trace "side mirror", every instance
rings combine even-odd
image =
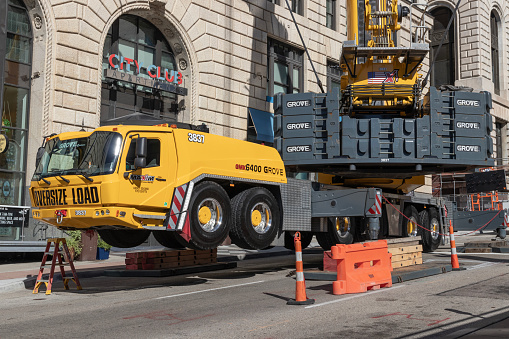
[[[45,148],[43,147],[39,147],[39,148],[36,155],[36,169],[38,165],[42,158],[45,153]]]
[[[144,157],[136,157],[134,161],[134,165],[135,169],[142,168],[146,167],[146,158]]]
[[[146,167],[147,145],[147,139],[144,137],[139,137],[141,138],[137,138],[136,143],[135,155],[134,164],[135,169],[142,168]]]
[[[136,143],[135,156],[138,157],[146,157],[147,155],[147,140],[145,137],[141,137],[136,139]]]

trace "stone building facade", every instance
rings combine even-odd
[[[0,205],[29,205],[28,187],[34,170],[35,154],[45,135],[82,129],[91,130],[110,120],[134,114],[149,114],[164,120],[195,124],[207,123],[211,133],[249,140],[252,121],[249,109],[270,113],[272,96],[278,92],[318,92],[319,88],[309,62],[313,62],[319,77],[327,89],[338,85],[341,43],[346,40],[346,0],[288,0],[309,52],[308,58],[284,0],[6,0],[0,6],[0,26],[6,27],[7,34],[0,35],[0,56],[7,61],[0,68],[3,129],[11,128],[18,148],[16,167],[0,165],[0,182],[8,181],[12,189]],[[447,39],[447,58],[439,61],[441,67],[452,70],[449,80],[454,83],[492,92],[495,106],[497,157],[507,158],[506,124],[509,119],[508,81],[509,5],[506,1],[476,0],[462,1],[457,13],[452,14],[457,1],[413,1],[401,0],[401,4],[428,3],[428,12],[440,15],[440,21],[425,13],[426,23],[432,26],[431,45],[435,44],[448,12],[456,18],[452,26],[453,37]],[[403,45],[409,41],[409,18],[404,18],[397,42]],[[495,16],[496,34],[490,28],[490,19]],[[155,78],[161,78],[164,87],[154,87]],[[26,233],[25,240],[36,240],[30,231]],[[16,113],[18,118],[16,127],[11,120]],[[428,69],[428,61],[422,70]]]

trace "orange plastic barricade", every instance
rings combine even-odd
[[[351,293],[358,293],[378,289],[382,287],[392,287],[392,281],[391,273],[392,269],[391,260],[392,254],[388,253],[387,240],[380,240],[363,244],[355,244],[347,245],[339,244],[331,247],[332,258],[337,260],[337,281],[333,282],[333,294],[337,295]]]

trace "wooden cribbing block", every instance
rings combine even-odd
[[[137,264],[146,263],[146,260],[148,259],[142,258],[126,258],[125,260],[125,264],[128,265]]]
[[[405,260],[400,261],[392,262],[392,267],[394,268],[407,267],[409,266],[422,264],[422,257],[418,258],[416,258]]]
[[[491,247],[487,248],[477,247],[478,248],[472,247],[473,248],[465,247],[464,252],[465,253],[490,253],[492,252],[492,248]]]
[[[422,252],[412,252],[414,253],[397,254],[393,254],[392,257],[392,262],[404,261],[418,258],[422,258]]]
[[[194,259],[191,260],[179,261],[178,264],[179,267],[188,266],[194,265]]]
[[[126,265],[126,269],[129,270],[135,270],[142,269],[142,265],[144,264],[139,263],[141,264],[130,264]]]
[[[422,245],[412,245],[410,246],[406,246],[400,247],[402,246],[396,247],[388,248],[388,252],[394,255],[397,254],[402,254],[416,252],[422,252]]]
[[[193,262],[197,265],[201,265],[213,263],[217,263],[217,258],[200,258],[202,259],[197,259]]]

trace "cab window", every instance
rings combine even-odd
[[[160,139],[147,139],[147,151],[146,166],[147,168],[160,166]],[[136,139],[132,139],[126,158],[126,170],[134,170],[134,164],[136,144]]]

